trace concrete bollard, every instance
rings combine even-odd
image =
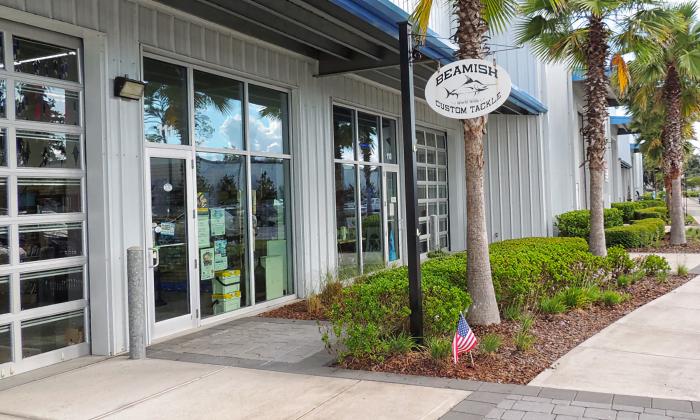
[[[127,249],[128,296],[129,347],[130,359],[144,359],[146,356],[145,339],[145,306],[144,265],[144,252],[141,247],[135,246]]]

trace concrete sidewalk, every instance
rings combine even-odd
[[[438,419],[471,393],[465,390],[445,389],[372,381],[314,376],[204,364],[152,359],[133,361],[118,357],[0,391],[0,419],[14,418],[71,419],[210,419],[214,418],[237,419],[358,419],[365,418]]]
[[[635,395],[700,400],[700,277],[696,277],[686,284],[627,315],[583,343],[557,361],[553,368],[546,370],[532,381],[531,385],[556,387],[579,390],[631,394]]]

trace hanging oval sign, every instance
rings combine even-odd
[[[511,79],[507,72],[501,67],[485,60],[473,59],[467,59],[454,62],[442,67],[429,78],[425,90],[425,97],[430,107],[438,113],[446,117],[456,119],[464,119],[473,118],[488,114],[494,111],[506,101],[511,91]]]

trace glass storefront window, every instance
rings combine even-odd
[[[334,146],[334,158],[342,160],[354,160],[354,113],[352,110],[340,107],[334,106],[333,111]]]
[[[398,163],[398,152],[396,148],[397,141],[396,136],[396,121],[382,117],[382,136],[383,140],[382,143],[383,163],[391,163],[395,164]]]
[[[214,251],[213,269],[214,273],[212,279],[200,279],[200,297],[202,318],[222,314],[251,304],[247,267],[247,240],[246,177],[245,158],[237,155],[199,152],[197,156],[197,196],[198,220],[205,218],[209,221],[208,234],[199,241],[200,246],[213,247]],[[200,227],[199,235],[205,234]]]
[[[10,306],[10,280],[9,276],[2,276],[0,279],[0,314],[9,313],[11,309]]]
[[[15,36],[13,36],[13,49],[14,71],[34,75],[76,82],[79,82],[78,59],[78,54],[76,50]]]
[[[80,125],[80,97],[78,92],[67,90],[61,88],[20,82],[15,82],[15,100],[16,118],[22,120],[69,125]]]
[[[9,325],[0,325],[0,364],[12,361],[12,350],[11,331]]]
[[[143,61],[144,71],[144,80],[146,84],[144,95],[144,132],[146,141],[150,142],[179,145],[189,145],[189,137],[187,71],[184,67],[144,57]]]
[[[358,132],[359,160],[366,162],[379,162],[379,143],[378,138],[379,134],[378,121],[378,117],[360,112],[358,112]]]
[[[25,321],[21,322],[22,334],[22,357],[26,358],[50,351],[81,343],[85,341],[85,334],[84,327],[85,323],[83,310],[74,312]]]
[[[2,128],[0,128],[0,166],[7,166],[6,151],[7,144],[6,141],[7,137],[6,136],[6,129]]]
[[[82,223],[75,223],[19,225],[20,262],[27,262],[79,256],[83,256],[82,235]]]
[[[18,178],[17,182],[18,208],[18,214],[22,215],[27,214],[43,214],[64,213],[81,212],[81,181],[77,179],[33,178]]]
[[[0,70],[5,69],[4,60],[4,44],[3,40],[4,35],[1,31],[0,33]]]
[[[362,230],[363,272],[375,271],[384,267],[383,245],[382,241],[383,233],[382,223],[381,176],[381,172],[379,168],[375,166],[360,166],[360,173],[361,214]]]
[[[244,149],[242,108],[243,92],[243,83],[227,78],[195,70],[194,75],[195,138],[197,146],[240,150]]]
[[[16,137],[17,151],[17,167],[49,168],[76,169],[81,169],[80,136],[67,134],[21,130],[17,130]]]
[[[251,161],[251,192],[253,216],[254,242],[254,268],[256,303],[294,293],[289,268],[288,242],[289,238],[288,210],[289,184],[289,160],[280,159],[253,157]]]
[[[248,133],[251,151],[284,154],[289,153],[288,138],[288,123],[289,117],[287,93],[263,87],[250,84],[248,88],[249,102],[249,116]]]
[[[2,177],[0,180],[0,216],[8,215],[8,201],[7,203],[8,198],[7,191],[8,191],[7,186],[7,178]]]
[[[445,133],[438,133],[423,129],[417,129],[416,134],[419,145],[417,149],[417,172],[424,175],[418,177],[419,216],[421,223],[426,223],[426,231],[421,233],[421,247],[425,250],[432,250],[444,247],[442,242],[447,242],[449,228],[448,217],[448,209],[447,148]],[[431,218],[435,216],[441,216],[437,225]]]
[[[338,263],[338,274],[340,278],[349,278],[359,274],[359,263],[357,239],[357,215],[356,192],[357,184],[356,180],[355,165],[349,164],[343,164],[335,163],[335,170],[337,241]]]
[[[71,268],[59,269],[39,272],[23,273],[20,276],[20,287],[21,291],[20,296],[22,310],[30,309],[45,306],[77,300],[84,298],[83,287],[83,271],[82,267],[73,267]]]

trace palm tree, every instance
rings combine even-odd
[[[467,199],[467,287],[473,301],[468,313],[468,318],[471,323],[478,325],[500,323],[500,316],[493,286],[489,256],[485,206],[484,181],[484,149],[483,138],[486,128],[487,116],[462,120],[464,140]],[[515,15],[516,5],[515,0],[451,0],[457,20],[457,27],[454,40],[458,46],[456,53],[456,59],[481,59],[485,57],[484,41],[489,30],[503,30],[510,18]],[[411,16],[418,34],[426,34],[433,0],[420,0]]]
[[[700,76],[700,24],[693,19],[698,9],[693,1],[672,7],[668,10],[676,17],[671,23],[669,35],[662,43],[651,42],[646,39],[641,39],[632,46],[636,56],[631,68],[631,73],[639,83],[640,87],[633,96],[633,101],[651,97],[656,99],[655,103],[662,104],[663,123],[660,135],[663,151],[663,165],[671,222],[670,240],[672,245],[686,244],[681,185],[684,157],[684,144],[683,127],[689,123],[688,119],[700,111],[697,93]]]
[[[590,176],[590,226],[589,249],[594,255],[603,256],[607,254],[605,240],[603,213],[604,205],[603,196],[606,142],[605,131],[608,118],[608,105],[607,98],[610,81],[608,76],[609,62],[614,71],[619,90],[625,91],[629,78],[626,64],[619,50],[627,46],[631,41],[643,36],[655,39],[664,34],[663,26],[658,23],[661,17],[657,11],[644,9],[652,0],[525,0],[520,6],[525,18],[518,28],[518,42],[523,43],[530,42],[536,54],[546,61],[564,62],[576,70],[585,70],[585,121],[582,132],[587,144],[587,159]]]

